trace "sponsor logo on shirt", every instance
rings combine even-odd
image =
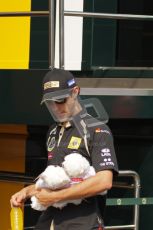
[[[55,135],[57,130],[57,127],[56,127],[50,131],[49,136],[47,142],[47,148],[48,152],[51,152],[52,150],[55,146],[56,145],[55,136],[53,137],[51,137],[51,135]]]
[[[51,152],[54,148],[56,144],[56,142],[55,137],[52,137],[48,142],[48,151]]]
[[[114,166],[114,164],[111,160],[110,162],[106,162],[100,163],[100,166]]]
[[[104,162],[108,162],[106,161],[110,162],[111,160],[111,158],[106,158],[105,157]]]
[[[55,127],[50,133],[50,135],[53,134],[55,135],[57,131],[57,127]]]
[[[110,151],[110,149],[109,148],[105,148],[100,151],[104,153],[109,153]]]
[[[114,163],[113,163],[111,158],[109,156],[108,158],[106,157],[104,158],[102,163],[100,163],[100,166],[114,166]]]
[[[109,150],[109,148],[105,148],[101,150],[102,161],[104,162],[100,163],[100,166],[114,166],[114,164],[111,158],[110,148]]]
[[[81,138],[76,137],[72,136],[68,146],[68,148],[73,149],[78,149],[81,143]]]
[[[52,152],[48,152],[48,159],[52,159],[53,157],[53,153]]]
[[[76,183],[84,181],[83,180],[83,178],[71,178],[71,181],[75,183],[76,181]]]
[[[104,157],[109,156],[107,157],[111,156],[110,149],[109,148],[105,148],[101,150],[101,156]]]
[[[100,128],[96,128],[95,131],[97,133],[105,133],[109,134],[111,133],[107,130],[104,130]]]

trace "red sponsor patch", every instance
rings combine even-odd
[[[48,152],[48,159],[51,159],[53,157],[53,153],[52,152]]]
[[[95,131],[97,133],[101,132],[101,129],[100,128],[96,128]]]
[[[96,128],[95,131],[97,133],[105,133],[109,134],[111,133],[107,130],[99,128]]]
[[[100,226],[99,225],[98,230],[103,230],[102,226]]]
[[[71,181],[74,182],[82,182],[83,180],[83,178],[71,178]]]

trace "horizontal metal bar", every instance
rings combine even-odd
[[[14,183],[18,183],[23,184],[21,183],[26,184],[32,184],[32,182],[33,182],[35,178],[30,176],[26,176],[22,174],[18,173],[10,172],[2,172],[1,170],[0,175],[0,181],[2,181]]]
[[[142,198],[107,198],[106,203],[107,206],[126,206],[141,205],[153,205],[153,197],[146,197]],[[24,207],[30,207],[30,204],[25,204]]]
[[[117,183],[113,183],[113,188],[121,188],[125,189],[123,188],[128,189],[134,189],[135,188],[134,184],[129,185],[125,185]]]
[[[153,96],[153,89],[148,90],[138,89],[124,89],[118,88],[114,89],[110,88],[95,88],[97,89],[93,88],[81,88],[81,93],[79,94],[83,95],[87,95],[104,96]]]
[[[4,182],[4,181],[6,182],[20,184],[33,184],[34,180],[35,179],[31,180],[33,179],[28,179],[22,178],[24,179],[19,178],[21,179],[15,178],[9,178],[5,177],[1,178],[0,176],[0,182]],[[114,183],[113,186],[113,188],[118,188],[129,189],[133,189],[136,187],[133,185],[123,185]]]
[[[100,18],[107,19],[115,19],[132,20],[153,20],[153,16],[151,15],[142,15],[126,14],[116,14],[104,13],[100,13],[86,12],[70,11],[65,11],[64,14],[66,16],[84,17]]]
[[[149,198],[143,197],[145,198],[113,198],[107,199],[106,204],[108,206],[126,206],[141,205],[153,205],[153,198],[151,197],[147,197]]]
[[[42,16],[49,16],[49,11],[22,11],[18,12],[0,12],[0,17],[17,17],[21,16],[19,17],[28,16],[37,16],[35,17]]]
[[[127,176],[130,177],[128,176],[133,177],[139,177],[138,173],[136,171],[130,170],[120,170],[119,173],[119,175],[117,175],[122,177],[123,176]]]
[[[10,172],[0,171],[0,181],[4,181],[19,182],[19,183],[23,182],[28,183],[26,182],[32,183],[34,181],[35,177],[29,176],[27,176],[21,173]],[[118,175],[119,177],[128,176],[128,177],[131,176],[138,176],[135,171],[127,170],[120,170]]]
[[[27,184],[25,185],[30,185],[34,183],[30,181],[22,180],[23,181],[16,179],[11,179],[13,180],[9,179],[5,178],[6,179],[3,178],[2,180],[0,177],[0,182],[12,183],[10,184],[14,183],[12,184],[18,184],[22,185],[20,184],[24,185]]]
[[[120,225],[116,226],[105,226],[105,229],[134,229],[135,227],[135,225]]]
[[[135,20],[153,20],[153,16],[151,15],[141,15],[123,14],[117,14],[101,13],[83,12],[69,11],[65,11],[64,14],[66,16],[87,17],[101,18],[108,19],[121,19],[130,20],[128,19]],[[49,16],[49,11],[20,11],[18,12],[0,12],[0,17],[8,17],[25,16]]]
[[[30,203],[28,204],[24,204],[24,207],[31,207]]]
[[[117,176],[122,177],[133,177],[134,181],[134,184],[135,188],[139,190],[140,188],[140,178],[139,174],[135,171],[131,170],[120,170],[119,173],[119,175]],[[136,197],[139,198],[139,196]]]
[[[90,77],[88,78],[76,78],[76,80],[78,84],[81,88],[80,95],[88,95],[103,96],[101,95],[108,96],[114,95],[117,96],[153,96],[153,79],[151,78],[126,78],[122,77],[118,78],[98,78]]]
[[[111,70],[153,70],[153,67],[140,67],[134,66],[136,67],[132,67],[128,66],[130,67],[122,66],[113,66],[115,67],[109,66],[93,66],[92,65],[91,70],[100,70],[104,71]]]
[[[24,230],[33,229],[36,227],[34,226],[30,226],[32,227],[24,227]]]

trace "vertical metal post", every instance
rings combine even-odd
[[[64,68],[64,0],[59,0],[59,68],[65,69]]]
[[[119,171],[119,176],[131,176],[134,180],[134,198],[140,198],[140,179],[139,174],[134,171],[128,170],[122,171],[123,170]],[[134,222],[132,226],[125,225],[120,227],[121,226],[114,226],[116,227],[112,226],[106,227],[106,229],[130,229],[132,228],[134,230],[139,230],[139,205],[135,204],[134,207],[133,222]]]
[[[134,208],[134,223],[135,227],[134,230],[138,230],[139,228],[139,205],[135,205]],[[135,178],[134,176],[135,184],[135,198],[139,198],[140,196],[140,180],[139,175],[135,173]]]
[[[54,1],[56,0],[49,0],[49,67],[50,69],[54,68],[55,56],[55,18]]]

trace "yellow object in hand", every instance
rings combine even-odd
[[[12,207],[10,215],[11,219],[11,230],[23,230],[23,214],[21,208],[17,207]]]

